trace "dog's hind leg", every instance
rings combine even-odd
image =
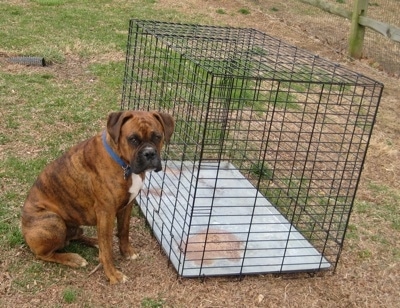
[[[63,219],[53,212],[47,211],[33,217],[29,217],[29,214],[23,212],[22,227],[22,231],[26,242],[37,258],[46,261],[58,263],[73,267],[80,267],[88,265],[87,261],[78,254],[74,253],[59,253],[57,251],[65,247],[68,242],[67,233],[68,233],[67,228]]]
[[[72,267],[85,267],[88,263],[87,261],[78,254],[74,253],[62,253],[52,252],[49,254],[36,255],[37,258],[45,261],[54,262],[58,263]]]
[[[83,229],[80,227],[68,227],[67,232],[67,239],[72,241],[76,241],[91,247],[99,248],[98,243],[98,239],[95,237],[89,237],[84,235],[83,233]]]

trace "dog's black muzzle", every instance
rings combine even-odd
[[[144,148],[138,153],[138,154],[135,161],[131,164],[132,172],[138,174],[145,171],[149,170],[153,170],[157,172],[162,170],[161,159],[158,153],[156,148],[148,146]]]

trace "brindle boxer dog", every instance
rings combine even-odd
[[[153,170],[158,171],[162,170],[160,154],[163,144],[169,141],[174,129],[174,120],[169,114],[158,112],[128,111],[112,113],[109,115],[105,131],[73,147],[65,154],[47,166],[39,176],[29,193],[22,210],[22,232],[26,242],[38,259],[59,263],[73,267],[87,266],[86,260],[76,253],[58,252],[72,240],[79,240],[89,245],[99,247],[99,258],[106,274],[112,284],[126,281],[127,277],[114,267],[112,252],[113,230],[115,218],[117,218],[117,235],[119,239],[119,248],[122,255],[129,259],[135,259],[137,255],[129,242],[129,225],[133,200],[141,189],[146,171]],[[82,225],[97,226],[97,238],[90,238],[83,235]]]

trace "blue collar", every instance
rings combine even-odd
[[[127,179],[132,173],[131,167],[124,162],[112,149],[107,142],[106,137],[106,131],[104,131],[102,135],[102,138],[103,144],[106,150],[113,160],[121,166],[124,171],[124,179]]]

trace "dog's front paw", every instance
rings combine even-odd
[[[137,253],[133,253],[133,254],[127,257],[127,259],[132,260],[136,260],[139,256],[139,254]]]
[[[128,277],[124,275],[124,274],[119,271],[116,271],[114,275],[110,277],[109,276],[110,282],[110,284],[124,283],[128,281]]]
[[[121,253],[124,258],[128,260],[134,260],[138,258],[139,256],[139,254],[137,253],[135,253],[135,251],[132,246],[128,245],[130,246],[123,247],[125,248],[123,250],[121,246]]]

